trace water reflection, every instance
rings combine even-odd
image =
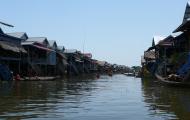
[[[84,120],[116,120],[114,119],[123,120],[129,119],[136,120],[142,119],[149,120],[178,119],[182,119],[186,120],[190,119],[190,93],[188,88],[177,88],[164,86],[153,80],[142,80],[138,78],[129,77],[122,75],[115,75],[111,77],[105,75],[97,79],[95,75],[89,76],[84,76],[56,81],[46,81],[24,82],[0,83],[0,118],[11,119],[32,119],[36,118],[41,119],[45,119]]]
[[[92,90],[96,88],[96,84],[92,83],[97,78],[93,75],[89,76],[82,76],[75,78],[57,81],[47,81],[29,82],[24,81],[8,83],[5,82],[0,84],[0,117],[3,118],[15,118],[20,119],[25,118],[36,118],[40,117],[47,118],[54,118],[59,116],[59,113],[63,113],[66,108],[68,113],[69,111],[68,109],[72,109],[79,108],[81,103],[86,102],[88,101],[82,99],[86,96],[90,96]],[[71,111],[73,113],[76,111],[72,110]]]
[[[150,112],[150,115],[162,116],[166,118],[167,119],[176,119],[189,120],[190,118],[190,114],[189,116],[190,110],[190,93],[189,88],[185,88],[173,87],[160,84],[159,83],[158,81],[149,79],[144,79],[146,80],[142,80],[142,84],[143,84],[142,88],[145,100],[145,102],[146,102]]]

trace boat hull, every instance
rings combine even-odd
[[[190,82],[180,82],[168,80],[168,79],[161,76],[155,73],[155,77],[162,83],[166,85],[175,86],[186,87],[190,87]]]

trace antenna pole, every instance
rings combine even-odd
[[[0,21],[0,24],[10,27],[14,27],[14,26]]]

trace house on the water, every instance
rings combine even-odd
[[[26,63],[28,64],[26,69],[29,76],[35,76],[33,75],[42,76],[52,76],[56,75],[56,51],[50,48],[50,45],[47,39],[48,38],[42,37],[30,37],[23,42],[22,41],[22,46],[25,48],[28,53],[28,58],[27,56]]]
[[[13,75],[20,74],[24,73],[23,72],[23,69],[21,69],[22,63],[22,59],[27,55],[27,51],[21,46],[22,39],[9,35],[5,33],[1,30],[1,27],[0,29],[0,62],[1,66],[2,64],[8,67],[13,73]]]
[[[68,76],[69,75],[79,75],[80,73],[84,73],[84,63],[82,59],[82,53],[79,51],[75,49],[65,49],[64,52],[65,56],[66,54],[68,64],[67,69]]]
[[[56,74],[59,75],[63,76],[67,74],[67,67],[68,65],[67,58],[64,52],[65,48],[64,46],[57,46],[56,53],[56,71],[57,69]],[[50,45],[51,47],[51,44]]]

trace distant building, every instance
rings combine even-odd
[[[74,75],[72,74],[77,75],[78,75],[78,74],[83,72],[83,62],[80,55],[81,54],[80,51],[79,51],[75,49],[65,49],[64,52],[65,56],[66,54],[68,64],[67,69],[67,71],[69,75]]]

